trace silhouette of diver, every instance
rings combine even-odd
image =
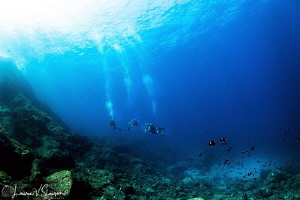
[[[108,125],[109,125],[113,130],[118,129],[121,133],[122,129],[118,127],[117,126],[114,120],[112,119],[111,118]]]
[[[155,126],[151,123],[149,123],[145,125],[146,127],[145,128],[145,132],[149,132],[153,134],[156,134],[156,130]]]
[[[139,121],[135,118],[134,118],[128,123],[130,126],[126,129],[129,130],[131,125],[131,128],[132,127],[136,126],[137,128]]]
[[[145,128],[145,132],[149,132],[153,134],[153,135],[158,134],[164,135],[165,133],[165,128],[159,127],[160,126],[155,127],[152,123],[149,123],[144,126],[146,126]]]
[[[164,135],[165,133],[165,128],[157,126],[156,129],[156,134],[159,134]]]

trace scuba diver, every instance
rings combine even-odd
[[[112,119],[111,118],[108,125],[109,125],[113,130],[118,129],[121,133],[122,129],[118,127],[117,126],[114,120]]]
[[[144,126],[146,126],[145,128],[145,132],[149,132],[153,134],[153,135],[157,134],[164,135],[165,133],[165,128],[157,126],[156,128],[152,123],[149,123]]]
[[[156,134],[159,134],[164,135],[165,133],[165,128],[164,128],[157,126],[156,129]]]
[[[130,130],[130,128],[135,126],[136,128],[138,125],[139,121],[137,120],[138,114],[139,113],[135,113],[132,118],[132,120],[127,124],[131,125],[126,129],[129,130]]]
[[[137,128],[139,121],[135,118],[133,118],[128,124],[132,127],[136,126]],[[127,130],[130,130],[130,127],[128,127]]]
[[[146,127],[145,128],[145,132],[149,132],[153,134],[156,134],[156,130],[155,126],[151,123],[149,123],[145,125]]]

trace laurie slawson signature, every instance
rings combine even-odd
[[[50,196],[54,199],[62,199],[62,198],[64,195],[65,194],[61,192],[49,191],[48,188],[48,184],[41,184],[39,188],[33,188],[31,192],[23,191],[17,191],[17,183],[14,187],[7,185],[6,186],[2,188],[2,196],[5,197],[9,197],[14,198],[18,196],[36,196],[34,197],[42,196],[40,197]]]

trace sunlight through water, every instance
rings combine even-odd
[[[181,0],[156,0],[150,1],[128,0],[89,0],[85,1],[77,0],[33,0],[27,1],[13,0],[7,2],[0,7],[0,38],[0,56],[12,59],[21,70],[26,71],[28,66],[34,67],[30,63],[40,63],[35,66],[46,73],[49,65],[47,58],[56,58],[50,61],[63,59],[70,65],[75,62],[77,66],[85,66],[89,64],[96,64],[102,71],[105,78],[106,105],[111,118],[113,118],[112,95],[112,84],[116,82],[116,77],[111,73],[121,73],[126,90],[128,102],[133,102],[132,92],[136,83],[131,72],[135,68],[139,69],[141,78],[148,95],[149,104],[155,114],[157,110],[157,103],[152,72],[147,68],[151,67],[151,51],[162,48],[166,50],[176,45],[189,40],[194,35],[204,33],[217,24],[227,24],[236,13],[242,1],[231,0],[221,1],[203,1]],[[124,55],[133,50],[140,64],[133,63]],[[112,55],[118,58],[117,62],[105,58]],[[79,62],[71,59],[77,56],[81,58]],[[160,37],[154,33],[160,29]],[[215,12],[220,12],[218,19]],[[196,23],[201,26],[192,27]],[[65,55],[73,55],[68,57]]]
[[[100,53],[106,53],[110,51],[120,52],[125,51],[127,47],[133,47],[138,43],[150,44],[155,41],[151,34],[151,30],[159,28],[175,28],[176,31],[156,39],[161,40],[161,44],[173,45],[180,37],[188,39],[191,34],[196,34],[204,31],[204,28],[200,27],[192,33],[186,34],[187,30],[197,21],[208,20],[213,16],[213,11],[223,6],[225,10],[221,10],[220,19],[215,19],[210,21],[210,25],[204,24],[206,31],[210,26],[214,26],[217,21],[222,20],[225,24],[235,14],[239,4],[244,1],[237,1],[229,0],[220,2],[216,1],[210,1],[210,3],[199,1],[193,2],[189,0],[165,0],[143,1],[115,0],[111,1],[103,0],[89,0],[85,1],[73,0],[65,0],[61,1],[55,0],[50,1],[44,0],[33,0],[27,1],[13,0],[7,2],[0,7],[0,36],[6,40],[1,40],[0,55],[12,58],[20,63],[29,61],[33,59],[43,60],[44,56],[48,54],[63,54],[69,51],[77,53],[81,55],[85,53],[86,48],[97,48]],[[231,4],[233,5],[225,9],[225,6]]]

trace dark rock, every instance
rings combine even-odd
[[[109,186],[104,189],[103,197],[106,199],[113,199],[124,200],[126,197],[124,193],[118,189],[115,188],[111,186]]]
[[[263,180],[265,180],[271,172],[272,170],[269,169],[267,170],[262,169],[260,172],[260,178]]]
[[[62,146],[70,151],[74,154],[80,156],[84,155],[86,153],[91,150],[91,149],[95,144],[89,140],[85,137],[77,135],[71,135],[63,140],[61,144]]]
[[[256,188],[256,182],[254,181],[248,181],[243,184],[241,189],[243,190],[241,191],[248,191]]]
[[[273,191],[267,188],[268,187],[264,187],[259,190],[260,191],[260,195],[264,198],[267,198],[273,195]]]
[[[278,169],[274,169],[276,170],[271,171],[268,176],[267,179],[268,182],[274,183],[278,183],[282,181],[284,181],[292,177],[292,176],[283,172]]]
[[[105,185],[109,185],[114,179],[114,178],[113,174],[109,171],[108,170],[94,169],[86,169],[85,173],[81,172],[77,173],[76,176],[77,180],[84,181],[82,182],[87,182],[93,189],[98,190],[105,186]]]
[[[73,181],[72,187],[71,188],[70,195],[68,196],[70,200],[77,199],[91,199],[91,195],[94,194],[94,195],[99,193],[94,192],[93,190],[87,182],[81,181],[78,180],[74,178]]]
[[[75,166],[75,162],[73,156],[67,152],[64,152],[58,149],[52,149],[45,152],[43,159],[44,162],[46,167],[52,168],[55,169],[70,169],[74,167]]]
[[[130,195],[135,193],[135,191],[134,187],[130,186],[129,186],[125,188],[124,191],[127,195]]]
[[[12,179],[11,177],[7,175],[4,171],[0,171],[0,185],[8,185]]]
[[[45,171],[44,163],[38,159],[35,159],[32,163],[31,172],[30,181],[34,182],[35,183],[39,184],[41,183],[43,179],[43,175]]]
[[[13,139],[8,137],[6,133],[4,132],[0,132],[0,161],[1,165],[0,166],[0,170],[5,172],[11,176],[12,177],[18,179],[22,178],[22,177],[30,175],[30,171],[32,163],[34,157],[30,149],[22,145]]]

